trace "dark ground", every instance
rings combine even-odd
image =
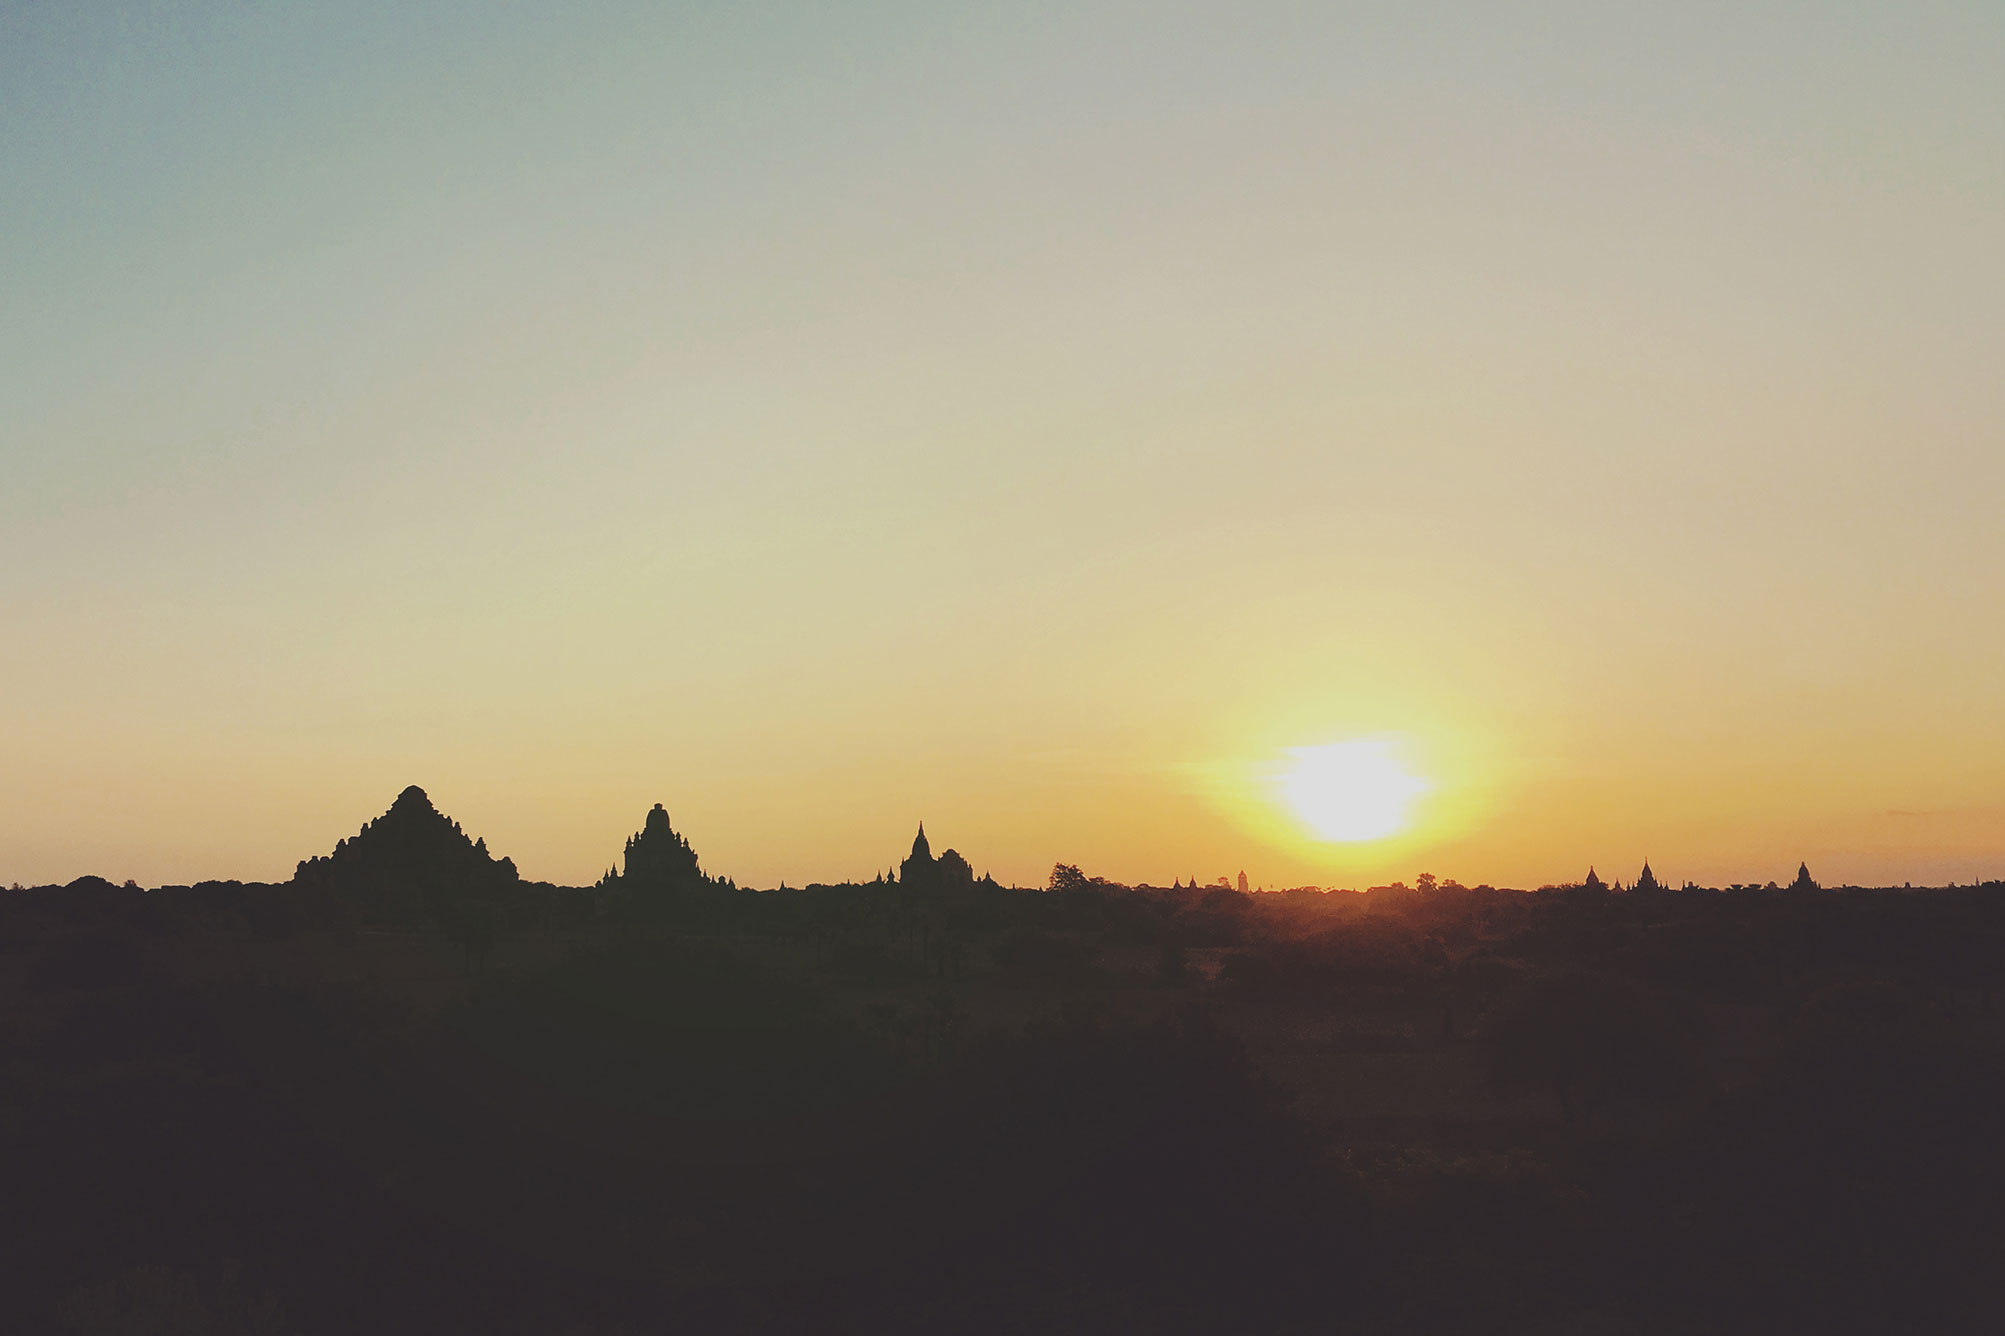
[[[396,891],[315,885],[122,889],[99,882],[0,894],[0,1278],[8,1330],[88,1333],[613,1332],[1987,1332],[2005,1329],[2005,1075],[1998,1008],[2005,889],[1597,892],[1387,888],[1367,894],[1133,890],[1071,879],[1062,891],[876,885],[757,893],[725,887]]]

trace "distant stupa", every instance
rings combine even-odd
[[[1606,883],[1601,879],[1592,865],[1590,870],[1582,884],[1583,889],[1595,891],[1607,890]]]
[[[1821,889],[1818,884],[1812,877],[1807,867],[1807,862],[1800,863],[1798,872],[1789,889],[1796,891],[1815,891]]]

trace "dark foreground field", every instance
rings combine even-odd
[[[2005,1075],[1996,1002],[2005,886],[1920,892],[1383,889],[1366,894],[1131,890],[1065,878],[1059,891],[873,885],[770,892],[519,889],[482,909],[437,896],[420,912],[308,885],[123,890],[100,883],[1,893],[0,1286],[8,1330],[92,1333],[613,1332],[1987,1332],[2005,1316]]]

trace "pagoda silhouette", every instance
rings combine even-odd
[[[675,830],[663,804],[656,803],[646,816],[642,829],[625,842],[623,870],[609,869],[598,885],[605,889],[624,889],[638,896],[678,895],[697,891],[715,884],[702,870],[698,857],[689,841]]]
[[[458,823],[437,810],[423,789],[414,785],[406,788],[384,814],[365,824],[355,836],[339,841],[331,854],[302,860],[297,866],[293,883],[304,890],[331,893],[369,911],[403,916],[418,911],[436,911],[466,898],[512,890],[520,883],[517,868],[509,858],[493,858],[482,839],[469,839]]]
[[[899,884],[913,890],[952,890],[971,886],[975,880],[971,865],[956,851],[950,848],[936,858],[931,854],[930,845],[921,820],[910,854],[900,865],[897,879]]]

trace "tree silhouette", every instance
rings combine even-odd
[[[1060,863],[1053,866],[1048,883],[1048,889],[1052,891],[1075,891],[1083,889],[1088,885],[1088,879],[1078,866]]]

